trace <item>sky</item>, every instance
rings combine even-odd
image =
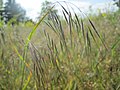
[[[53,3],[57,1],[65,1],[70,2],[74,4],[80,8],[83,12],[87,13],[89,9],[89,8],[91,5],[94,10],[98,8],[100,9],[109,8],[109,4],[110,5],[112,6],[113,0],[46,0],[48,1],[53,2]],[[37,16],[38,18],[39,13],[40,13],[42,1],[43,3],[45,0],[16,0],[16,2],[20,4],[27,12],[26,15],[31,18],[35,20],[36,18]],[[59,8],[61,7],[56,7]]]

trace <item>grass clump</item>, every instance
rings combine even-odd
[[[113,89],[118,90],[120,89],[120,77],[119,79],[120,73],[120,53],[119,49],[120,43],[119,21],[116,23],[116,18],[120,18],[118,14],[115,14],[115,19],[112,14],[106,14],[109,16],[104,17],[100,15],[92,18],[87,17],[83,18],[84,14],[80,14],[76,13],[70,9],[72,7],[68,7],[62,6],[59,2],[58,4],[62,7],[61,11],[63,15],[63,19],[55,13],[53,13],[50,20],[44,21],[44,17],[51,11],[49,11],[39,21],[31,32],[29,31],[30,27],[20,24],[13,27],[9,25],[5,27],[0,29],[0,74],[0,89],[3,90],[8,90],[6,89],[14,90],[18,89],[23,90],[35,90],[33,89],[40,90],[78,90],[109,90]],[[111,17],[114,22],[114,25],[111,21]],[[68,6],[72,4],[67,4]],[[28,37],[25,36],[28,35]]]

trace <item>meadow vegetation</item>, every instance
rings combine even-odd
[[[80,14],[74,13],[72,14],[69,10],[65,8],[61,5],[63,17],[59,17],[56,13],[53,14],[50,20],[44,20],[44,17],[41,17],[39,22],[35,25],[30,22],[16,24],[18,25],[11,26],[11,24],[3,25],[2,20],[0,23],[0,90],[59,90],[120,90],[120,24],[120,11],[105,13],[99,13],[99,15],[93,15],[89,17],[81,18]],[[44,16],[48,14],[47,12]]]

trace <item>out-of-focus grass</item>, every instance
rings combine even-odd
[[[105,15],[101,14],[98,16],[94,16],[89,19],[91,20],[80,18],[78,14],[74,13],[74,18],[71,14],[66,8],[62,7],[62,11],[64,19],[59,18],[55,13],[52,19],[43,23],[39,26],[31,39],[29,43],[28,52],[26,52],[26,62],[28,66],[24,66],[24,63],[20,59],[15,50],[14,46],[15,46],[20,55],[24,57],[24,48],[25,42],[30,31],[35,26],[30,23],[26,24],[22,23],[13,27],[9,25],[1,28],[0,31],[0,90],[14,90],[21,89],[21,81],[23,87],[26,86],[26,90],[35,90],[33,89],[42,90],[61,90],[59,89],[66,90],[113,90],[111,89],[119,90],[120,88],[120,46],[120,28],[119,23],[120,23],[119,19],[120,17],[119,12],[111,13],[106,13]],[[29,68],[32,71],[29,74]],[[28,84],[28,80],[30,80]]]

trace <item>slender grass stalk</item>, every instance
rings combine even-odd
[[[17,54],[22,62],[27,66],[28,69],[29,67],[30,66],[26,63],[25,58],[26,60],[26,55],[28,50],[28,46],[30,41],[36,30],[39,25],[44,19],[48,14],[49,12],[54,6],[50,8],[50,10],[44,15],[43,16],[35,26],[31,32],[28,36],[26,42],[25,41],[24,53],[24,57],[21,55],[20,54],[16,48],[17,47],[13,46],[14,49]],[[21,87],[19,87],[23,90],[25,90],[27,86],[29,83],[30,79],[32,75],[31,70],[30,73],[28,77],[29,77],[29,78],[24,87],[22,87],[23,85],[23,80],[24,74],[22,77]],[[23,67],[23,71],[24,73],[24,69]]]

